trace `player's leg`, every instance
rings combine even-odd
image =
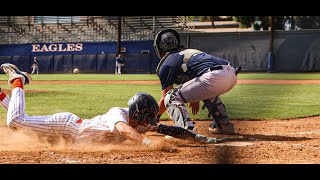
[[[24,78],[29,78],[26,72],[22,72],[15,66],[11,64],[4,64],[0,66],[4,72],[9,75],[9,80],[8,82],[13,89],[10,102],[8,106],[7,121],[7,125],[12,129],[17,130],[17,129],[30,132],[30,131],[49,136],[57,136],[55,135],[77,137],[78,133],[79,123],[77,123],[80,118],[73,114],[68,112],[64,113],[58,113],[53,115],[41,116],[28,116],[24,109],[26,109],[24,85],[26,85],[26,82],[31,82],[31,78],[27,80]]]
[[[11,102],[10,100],[8,111],[7,120],[7,124],[11,129],[18,130],[23,130],[24,132],[41,134],[47,136],[55,136],[73,138],[73,139],[77,138],[79,125],[77,122],[80,118],[72,113],[67,112],[61,113],[57,113],[52,115],[38,116],[28,116],[25,112],[26,107],[25,102],[25,93],[24,89],[13,85],[14,87],[12,91]],[[20,81],[22,81],[19,79],[14,80],[14,84]]]
[[[118,74],[118,63],[116,61],[115,70],[115,74]]]
[[[211,89],[213,94],[217,95],[216,97],[212,97],[204,100],[203,99],[204,105],[203,109],[205,107],[209,110],[209,115],[212,115],[213,121],[209,126],[209,130],[213,133],[230,134],[234,134],[235,132],[233,124],[231,123],[226,111],[226,108],[219,96],[229,91],[236,85],[237,81],[237,77],[235,71],[233,67],[229,65],[225,65],[222,70],[218,70],[207,73],[200,77],[201,81],[202,81],[209,85],[209,89]]]
[[[118,74],[121,75],[122,66],[121,63],[118,63]]]
[[[7,112],[9,104],[10,101],[10,97],[4,93],[2,89],[1,88],[0,86],[0,98],[1,104]]]
[[[12,96],[7,109],[8,110],[7,115],[7,124],[10,128],[15,129],[17,129],[18,125],[14,122],[14,120],[19,119],[23,121],[24,118],[26,114],[25,113],[25,108],[24,91],[23,89],[26,84],[30,83],[31,79],[27,74],[27,73],[20,71],[16,66],[12,64],[7,63],[1,65],[1,68],[9,77],[8,83],[12,90]]]
[[[31,74],[34,74],[35,72],[35,66],[32,66],[32,70]]]
[[[216,96],[216,98],[203,100],[204,104],[203,109],[206,107],[208,109],[209,113],[209,117],[211,116],[213,119],[212,123],[209,126],[209,131],[213,133],[226,134],[234,134],[235,132],[233,124],[231,123],[226,111],[225,105],[224,105],[219,96]]]
[[[216,97],[225,93],[232,89],[236,83],[237,80],[234,72],[232,66],[229,71],[224,69],[222,70],[214,71],[203,74],[201,77],[195,78],[183,84],[181,88],[177,90],[176,94],[178,95],[176,99],[180,99],[180,101],[187,103],[192,102],[196,102],[204,100],[206,106],[209,107],[209,112],[213,112],[217,113],[220,108],[221,114],[225,115],[217,116],[214,120],[214,122],[217,122],[223,125],[229,125],[229,118],[227,118],[226,112],[223,104],[220,98],[215,101]],[[225,134],[233,134],[231,132]]]
[[[6,111],[8,111],[9,104],[11,100],[10,96],[7,95],[1,88],[0,86],[0,97],[1,105],[3,106]],[[25,115],[28,116],[26,112],[25,111]]]
[[[25,85],[30,83],[32,79],[30,75],[26,72],[20,71],[14,64],[6,63],[4,64],[2,64],[0,68],[9,76],[8,84],[12,89],[13,80],[19,78],[17,79],[21,79],[22,83],[22,85]]]
[[[185,106],[183,98],[179,94],[181,86],[176,87],[168,91],[165,97],[164,102],[168,113],[170,117],[173,121],[176,126],[182,127],[186,129],[194,130],[194,123],[191,119],[189,115],[188,111]]]
[[[179,86],[174,88],[167,93],[165,97],[165,103],[167,110],[167,111],[171,118],[177,126],[184,127],[184,128],[189,126],[193,127],[188,111],[185,106],[184,103],[196,102],[206,99],[211,96],[214,96],[211,91],[208,90],[207,84],[203,83],[198,77],[193,79],[192,79],[185,83]]]

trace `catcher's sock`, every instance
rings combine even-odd
[[[23,89],[24,85],[23,87],[23,83],[21,79],[19,78],[17,78],[13,80],[12,85],[13,88],[19,87]]]
[[[0,97],[0,101],[2,101],[6,96],[6,94],[2,91],[1,90]]]

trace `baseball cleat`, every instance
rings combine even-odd
[[[231,123],[230,123],[226,125],[221,125],[221,128],[217,128],[217,126],[213,126],[212,124],[214,123],[210,124],[209,129],[210,132],[214,134],[222,134],[231,135],[235,134],[235,132],[234,125]]]
[[[30,83],[32,79],[28,73],[26,72],[20,71],[14,64],[7,63],[3,64],[0,67],[9,77],[8,83],[11,88],[12,81],[17,78],[20,78],[22,81],[24,85],[28,84]]]

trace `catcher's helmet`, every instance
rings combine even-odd
[[[160,52],[169,52],[180,49],[180,39],[179,35],[176,30],[170,29],[166,29],[161,31],[156,35],[153,46],[159,58],[161,59]]]
[[[156,100],[150,95],[146,93],[138,92],[128,101],[129,113],[129,117],[140,123],[144,120],[145,120],[150,123],[150,124],[155,125],[157,124],[157,120],[156,116],[159,112],[159,106]]]

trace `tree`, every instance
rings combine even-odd
[[[233,18],[236,22],[240,22],[239,27],[242,28],[246,28],[251,27],[251,25],[254,21],[255,16],[234,16]]]
[[[261,26],[263,29],[264,30],[268,30],[270,26],[270,16],[237,16],[233,19],[237,20],[238,18],[240,23],[240,29],[241,27],[245,28],[249,27],[255,22],[253,21],[260,20],[261,22]],[[284,28],[284,16],[274,16],[274,29],[277,30],[283,30]]]
[[[212,28],[216,27],[214,25],[214,16],[210,16],[211,21],[212,25]]]
[[[298,27],[302,29],[319,29],[320,25],[320,16],[294,16],[294,18],[293,18],[296,25]]]

